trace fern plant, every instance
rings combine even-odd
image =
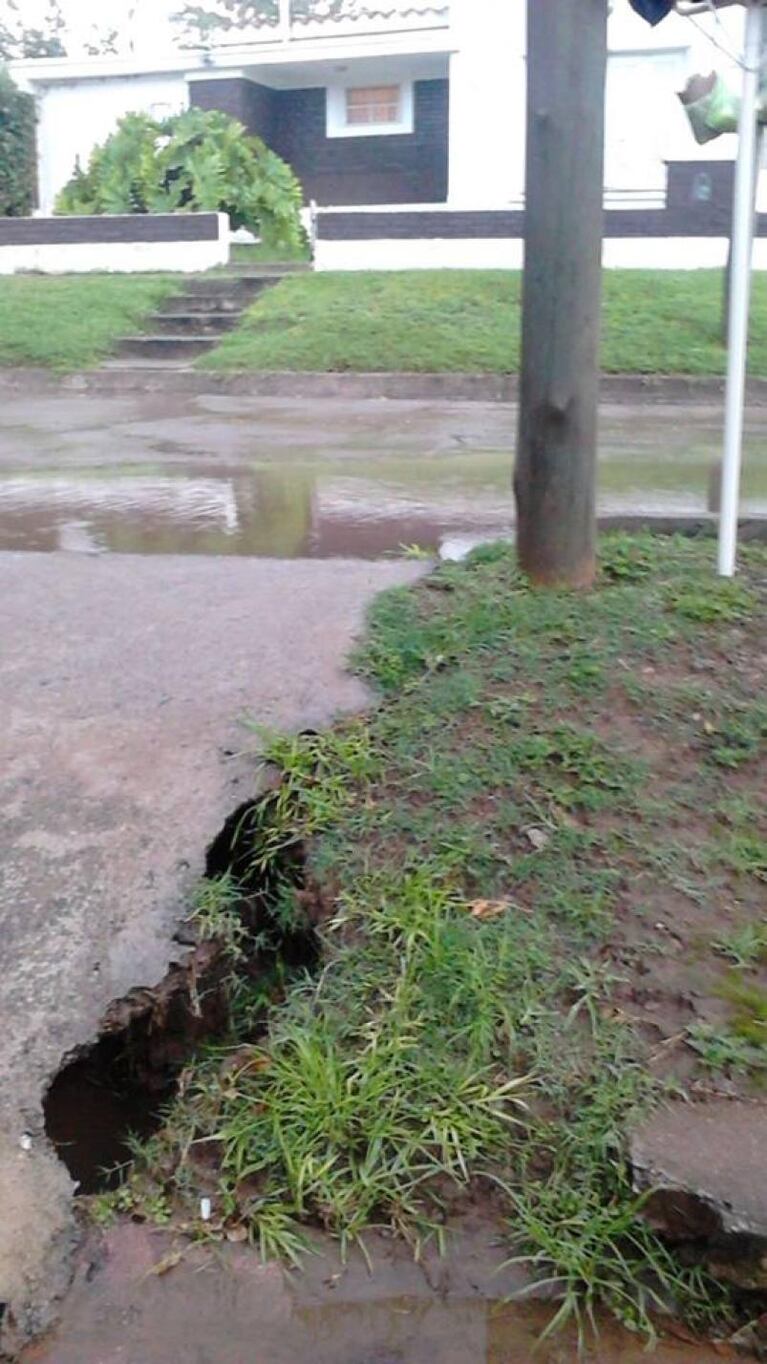
[[[56,211],[62,214],[112,214],[193,211],[222,211],[229,215],[233,228],[246,227],[272,246],[298,247],[304,238],[299,214],[303,198],[300,185],[290,166],[234,119],[222,112],[191,109],[161,121],[144,114],[129,114],[121,119],[115,132],[93,152],[86,170],[77,164],[72,177],[57,198]]]

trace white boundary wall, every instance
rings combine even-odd
[[[521,239],[494,238],[337,240],[320,240],[315,243],[315,269],[320,272],[331,271],[449,269],[522,269],[524,247]],[[603,263],[606,268],[685,270],[722,267],[726,264],[728,247],[727,238],[606,238],[603,247]],[[767,239],[757,239],[754,251],[754,269],[767,270]]]
[[[230,233],[229,220],[226,214],[206,215],[218,218],[218,235],[215,239],[137,240],[42,242],[3,244],[0,234],[0,276],[31,271],[48,274],[84,273],[88,272],[127,273],[149,272],[190,273],[202,272],[228,263],[230,251]],[[147,221],[148,215],[135,215],[138,226]],[[34,219],[35,226],[43,229],[44,220]],[[56,219],[50,221],[60,223],[67,220]]]

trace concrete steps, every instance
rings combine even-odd
[[[153,335],[126,337],[119,342],[116,354],[120,357],[147,360],[177,361],[184,364],[213,348],[218,337],[209,335],[172,335]]]
[[[184,311],[178,311],[154,314],[150,319],[152,334],[156,336],[219,336],[232,329],[237,325],[242,314],[238,311],[209,311],[184,309]]]
[[[236,327],[244,311],[264,289],[271,287],[292,270],[255,271],[250,267],[224,273],[191,277],[185,280],[182,291],[164,300],[149,320],[150,328],[146,335],[127,336],[121,339],[115,351],[116,363],[131,361],[148,366],[184,366],[214,347],[224,334]]]
[[[191,293],[185,291],[183,295],[173,295],[160,303],[154,317],[166,314],[192,313],[233,315],[238,317],[253,296],[208,291]]]

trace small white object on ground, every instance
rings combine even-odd
[[[208,1221],[211,1219],[212,1211],[212,1203],[210,1197],[203,1197],[200,1201],[200,1216],[203,1221]]]

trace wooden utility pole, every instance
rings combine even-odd
[[[595,499],[603,206],[604,129],[608,0],[527,0],[528,60],[526,205],[520,410],[515,486],[519,562],[534,583],[588,586],[595,574]]]

